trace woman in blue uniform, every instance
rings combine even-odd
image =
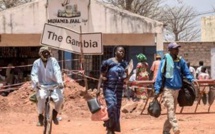
[[[105,121],[104,126],[105,126],[107,130],[107,134],[115,134],[115,130],[116,132],[120,132],[120,112],[122,97],[123,87],[124,81],[128,75],[127,74],[127,67],[128,63],[123,59],[125,55],[125,51],[123,47],[121,46],[117,46],[114,51],[115,57],[113,57],[104,61],[103,62],[101,66],[101,75],[100,80],[102,80],[103,84],[103,92],[108,110],[107,109],[108,112],[109,120]]]

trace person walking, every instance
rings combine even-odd
[[[206,86],[204,88],[203,86],[199,88],[200,91],[199,92],[202,98],[204,104],[206,105],[208,101],[209,97],[208,98],[209,94],[208,96],[210,90],[209,86],[206,85],[208,84],[201,84]],[[206,66],[202,66],[200,74],[198,75],[198,79],[201,80],[206,80],[210,79],[210,75],[207,73],[206,72],[207,69]]]
[[[151,73],[152,75],[153,73],[153,77],[152,80],[155,81],[157,76],[157,74],[160,64],[161,60],[161,56],[159,54],[158,56],[157,54],[156,59],[153,63],[150,69]]]
[[[148,68],[147,58],[144,54],[141,53],[136,56],[138,61],[136,68],[136,80],[139,81],[149,80],[149,74],[147,70]],[[136,95],[138,100],[140,99],[144,100],[147,99],[148,96],[147,91],[147,87],[143,85],[139,85],[136,89]]]
[[[164,58],[162,59],[161,64],[159,68],[157,76],[154,87],[155,89],[154,97],[156,100],[158,96],[159,96],[162,85],[163,79],[162,74],[164,71],[164,67],[166,67],[166,73],[164,74],[165,78],[164,89],[163,97],[164,103],[167,109],[167,118],[164,124],[163,129],[163,134],[170,134],[171,127],[173,130],[174,134],[180,134],[180,130],[179,128],[177,119],[175,114],[177,102],[178,94],[182,86],[182,77],[186,77],[189,81],[193,82],[195,80],[194,79],[189,70],[187,66],[186,62],[183,58],[178,56],[179,50],[181,46],[176,43],[169,43],[168,46],[169,53],[165,54]]]
[[[39,50],[39,54],[40,58],[34,61],[31,72],[31,78],[33,87],[36,91],[37,100],[38,100],[37,106],[38,112],[38,121],[37,126],[43,126],[44,113],[45,109],[45,103],[47,95],[48,95],[46,90],[42,89],[40,89],[40,85],[58,85],[58,88],[53,90],[51,96],[55,104],[55,107],[53,111],[53,118],[54,124],[58,125],[59,122],[58,121],[57,116],[61,108],[63,101],[63,90],[64,86],[63,83],[61,70],[57,60],[53,57],[51,57],[51,55],[50,51],[48,47],[41,47]]]
[[[201,69],[203,65],[204,67],[204,62],[203,61],[199,61],[199,67],[197,67],[196,72],[196,78],[198,78],[198,76],[201,72]]]
[[[196,78],[196,73],[195,68],[190,65],[190,62],[187,62],[187,65],[190,71],[194,78]]]
[[[107,133],[108,134],[115,134],[115,132],[119,132],[121,131],[120,124],[120,112],[122,97],[124,80],[128,77],[127,70],[128,62],[127,62],[123,59],[125,55],[125,51],[123,47],[121,46],[117,46],[114,50],[115,57],[113,57],[103,61],[101,67],[101,73],[100,80],[102,80],[103,84],[103,93],[106,102],[109,119],[110,120],[105,121],[104,126],[106,127]],[[100,88],[98,88],[98,95],[100,92]]]

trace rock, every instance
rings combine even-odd
[[[125,113],[131,113],[132,112],[137,108],[138,104],[137,102],[129,101],[128,103],[127,101],[127,105],[126,103],[122,108],[122,112]]]

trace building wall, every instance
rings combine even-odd
[[[201,40],[204,41],[215,41],[215,33],[214,35],[215,31],[215,16],[210,16],[206,17],[203,17],[201,20]]]
[[[126,44],[123,42],[128,42],[127,46],[128,45],[138,45],[138,44],[146,46],[152,45],[157,47],[159,51],[162,51],[163,45],[163,39],[162,41],[163,33],[163,23],[129,12],[115,7],[108,4],[100,3],[95,0],[91,0],[91,4],[88,8],[87,16],[88,16],[86,24],[82,24],[82,32],[102,32],[104,36],[104,40],[103,45],[113,45]],[[10,34],[8,35],[17,34],[41,34],[48,15],[46,13],[45,2],[47,1],[41,0],[37,0],[34,2],[32,2],[16,7],[0,12],[0,34]],[[71,30],[80,31],[80,26],[76,25],[74,28],[73,26]],[[38,44],[39,47],[38,41],[37,41],[32,40],[33,44]],[[110,43],[110,42],[114,37],[114,40]],[[157,43],[155,45],[155,39]],[[19,44],[20,47],[23,44]],[[156,40],[155,38],[156,33]]]
[[[190,62],[192,66],[197,67],[200,60],[204,61],[204,65],[210,67],[211,65],[211,48],[215,48],[215,42],[178,42],[181,46],[180,50],[179,55],[183,57],[185,60]],[[164,51],[165,53],[169,51],[168,50],[167,47],[169,43],[165,42],[164,45]]]
[[[163,23],[159,22],[143,16],[138,15],[128,11],[120,9],[110,4],[106,4],[99,2],[95,0],[91,0],[91,3],[89,11],[89,31],[99,32],[101,31],[105,33],[154,33],[162,33],[163,31]]]
[[[88,9],[88,16],[86,24],[81,22],[82,28],[82,32],[93,32],[112,33],[116,34],[117,33],[137,33],[141,34],[146,33],[163,33],[163,23],[132,13],[115,7],[110,5],[98,2],[96,0],[92,0],[89,8]],[[46,1],[42,0],[37,0],[34,2],[29,3],[16,7],[0,12],[0,33],[11,34],[32,33],[41,33],[43,29],[44,23],[46,23],[47,17],[45,5]],[[74,28],[73,26],[71,30],[80,31],[80,25],[76,25]],[[60,25],[64,26],[67,24],[62,24]]]
[[[42,33],[43,28],[44,24],[46,21],[46,15],[45,0],[38,2],[32,2],[21,5],[17,7],[11,8],[7,10],[0,12],[0,35],[1,33],[8,34],[17,34],[32,33],[30,34]]]

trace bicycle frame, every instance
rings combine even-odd
[[[47,91],[48,92],[47,95],[48,93],[45,103],[45,107],[44,122],[44,130],[43,134],[51,134],[52,128],[52,117],[53,119],[52,115],[53,117],[52,113],[54,108],[54,101],[53,103],[51,95],[53,91],[53,90],[57,88],[57,86],[55,85],[53,86],[49,87],[51,86],[44,87],[46,86],[41,86],[41,89],[43,89]]]

